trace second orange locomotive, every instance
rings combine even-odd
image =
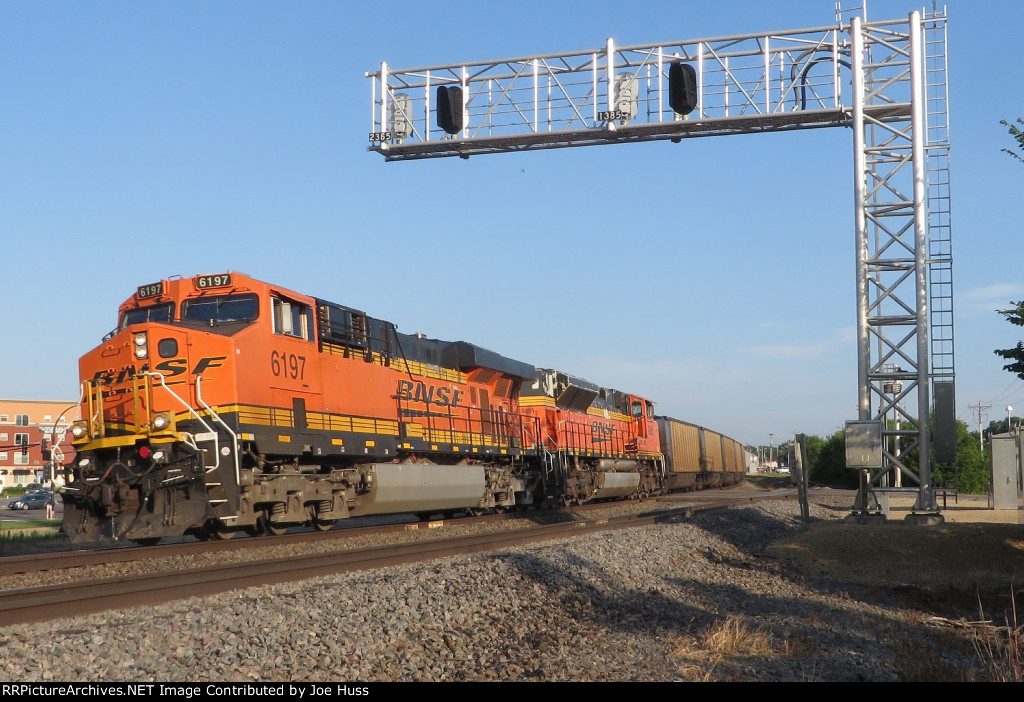
[[[450,342],[399,333],[394,325],[353,309],[230,272],[164,280],[143,286],[119,308],[118,327],[80,361],[83,421],[72,427],[77,454],[69,469],[64,529],[77,542],[117,539],[151,540],[179,534],[226,538],[238,532],[277,533],[300,523],[326,530],[339,519],[368,514],[471,512],[659,493],[665,489],[667,472],[651,401],[511,359],[463,341]]]

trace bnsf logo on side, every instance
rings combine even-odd
[[[147,364],[138,369],[132,364],[119,369],[109,369],[98,371],[93,375],[93,380],[104,385],[117,384],[128,381],[136,374],[149,372],[150,368]],[[155,365],[155,370],[168,377],[172,377],[185,373],[188,369],[187,359],[170,359]],[[191,371],[191,375],[197,375],[209,368],[222,367],[222,361],[226,360],[228,356],[219,356],[217,357],[206,357],[199,360]]]
[[[464,395],[464,391],[444,386],[434,387],[420,381],[400,380],[395,397],[400,400],[425,403],[440,406],[459,406]]]

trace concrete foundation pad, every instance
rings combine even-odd
[[[885,514],[863,513],[855,513],[849,515],[844,518],[844,523],[852,524],[871,525],[884,525],[887,521]]]
[[[946,520],[940,513],[914,513],[907,515],[904,519],[904,523],[909,525],[930,526],[943,524]]]

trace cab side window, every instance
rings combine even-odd
[[[299,303],[290,301],[283,298],[273,297],[272,301],[273,333],[308,340],[312,338],[312,315],[310,307]]]

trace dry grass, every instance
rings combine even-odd
[[[1024,666],[1021,655],[1024,644],[1024,625],[1009,624],[1004,627],[996,627],[987,622],[972,622],[944,620],[951,626],[970,629],[981,670],[952,667],[942,659],[938,642],[926,641],[917,636],[909,637],[897,630],[879,631],[879,637],[890,642],[895,650],[895,662],[902,682],[964,682],[979,681],[1024,682]],[[674,648],[669,657],[679,662],[679,672],[686,681],[701,682],[740,680],[742,664],[751,658],[805,656],[812,655],[817,646],[804,636],[777,641],[770,632],[751,626],[738,616],[730,616],[696,635],[683,636],[673,642]]]
[[[1016,608],[1016,594],[1011,584],[1011,611],[1004,626],[987,626],[975,628],[972,634],[973,643],[988,680],[995,682],[1024,682],[1024,662],[1022,658],[1024,643],[1024,625],[1019,623]]]
[[[680,673],[689,681],[711,681],[716,668],[724,661],[733,659],[780,654],[780,649],[776,646],[770,633],[757,628],[751,628],[740,617],[731,616],[726,619],[713,625],[699,636],[684,636],[674,642],[674,649],[669,657],[681,660]],[[784,648],[781,653],[785,654]]]

